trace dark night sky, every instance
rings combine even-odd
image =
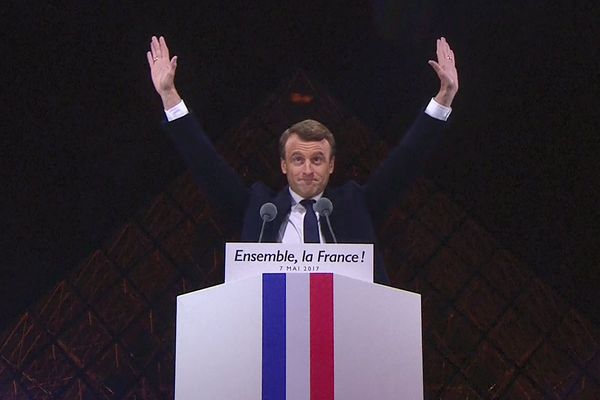
[[[594,1],[573,2],[509,1],[483,5],[474,1],[445,2],[432,0],[419,2],[363,1],[211,2],[148,2],[138,5],[111,1],[91,3],[70,1],[8,6],[1,17],[7,31],[2,93],[5,113],[2,140],[3,233],[0,267],[0,328],[6,325],[62,278],[126,220],[184,170],[182,164],[160,129],[161,107],[148,76],[145,54],[151,34],[165,34],[174,54],[179,55],[178,87],[189,105],[202,115],[208,130],[216,138],[239,121],[299,67],[328,88],[343,105],[388,141],[394,138],[391,126],[412,116],[436,90],[436,80],[425,61],[434,56],[435,37],[446,35],[456,52],[461,82],[450,129],[427,172],[506,246],[589,317],[600,323],[600,254],[598,154],[600,147],[598,115],[600,10]]]

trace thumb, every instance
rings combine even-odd
[[[431,60],[429,60],[428,63],[434,70],[439,77],[442,72],[442,69],[440,65],[435,61]]]
[[[177,65],[177,56],[173,56],[170,62],[170,63],[174,71],[176,69]]]

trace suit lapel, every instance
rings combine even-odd
[[[279,238],[279,234],[281,226],[284,220],[290,212],[291,204],[291,199],[287,185],[283,190],[281,190],[273,200],[273,202],[277,208],[277,214],[276,218],[265,226],[264,241],[267,242],[277,242]]]
[[[327,220],[324,216],[320,216],[319,219],[321,233],[326,243],[332,243],[334,242],[328,226],[327,224]],[[329,198],[331,201],[331,193],[327,190],[326,189],[323,195],[323,196]],[[333,213],[331,214],[329,218],[333,229],[334,225],[332,219],[332,217]]]

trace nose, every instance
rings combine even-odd
[[[306,160],[303,165],[302,168],[302,172],[305,174],[312,174],[313,171],[312,164],[310,161],[311,160]]]

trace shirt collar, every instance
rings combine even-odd
[[[304,199],[304,198],[299,195],[292,190],[290,186],[289,188],[289,192],[291,196],[292,200],[292,202],[291,206],[294,207],[300,203],[300,201]],[[316,200],[315,201],[315,202],[319,200],[323,195],[323,191],[315,196],[310,199]]]

